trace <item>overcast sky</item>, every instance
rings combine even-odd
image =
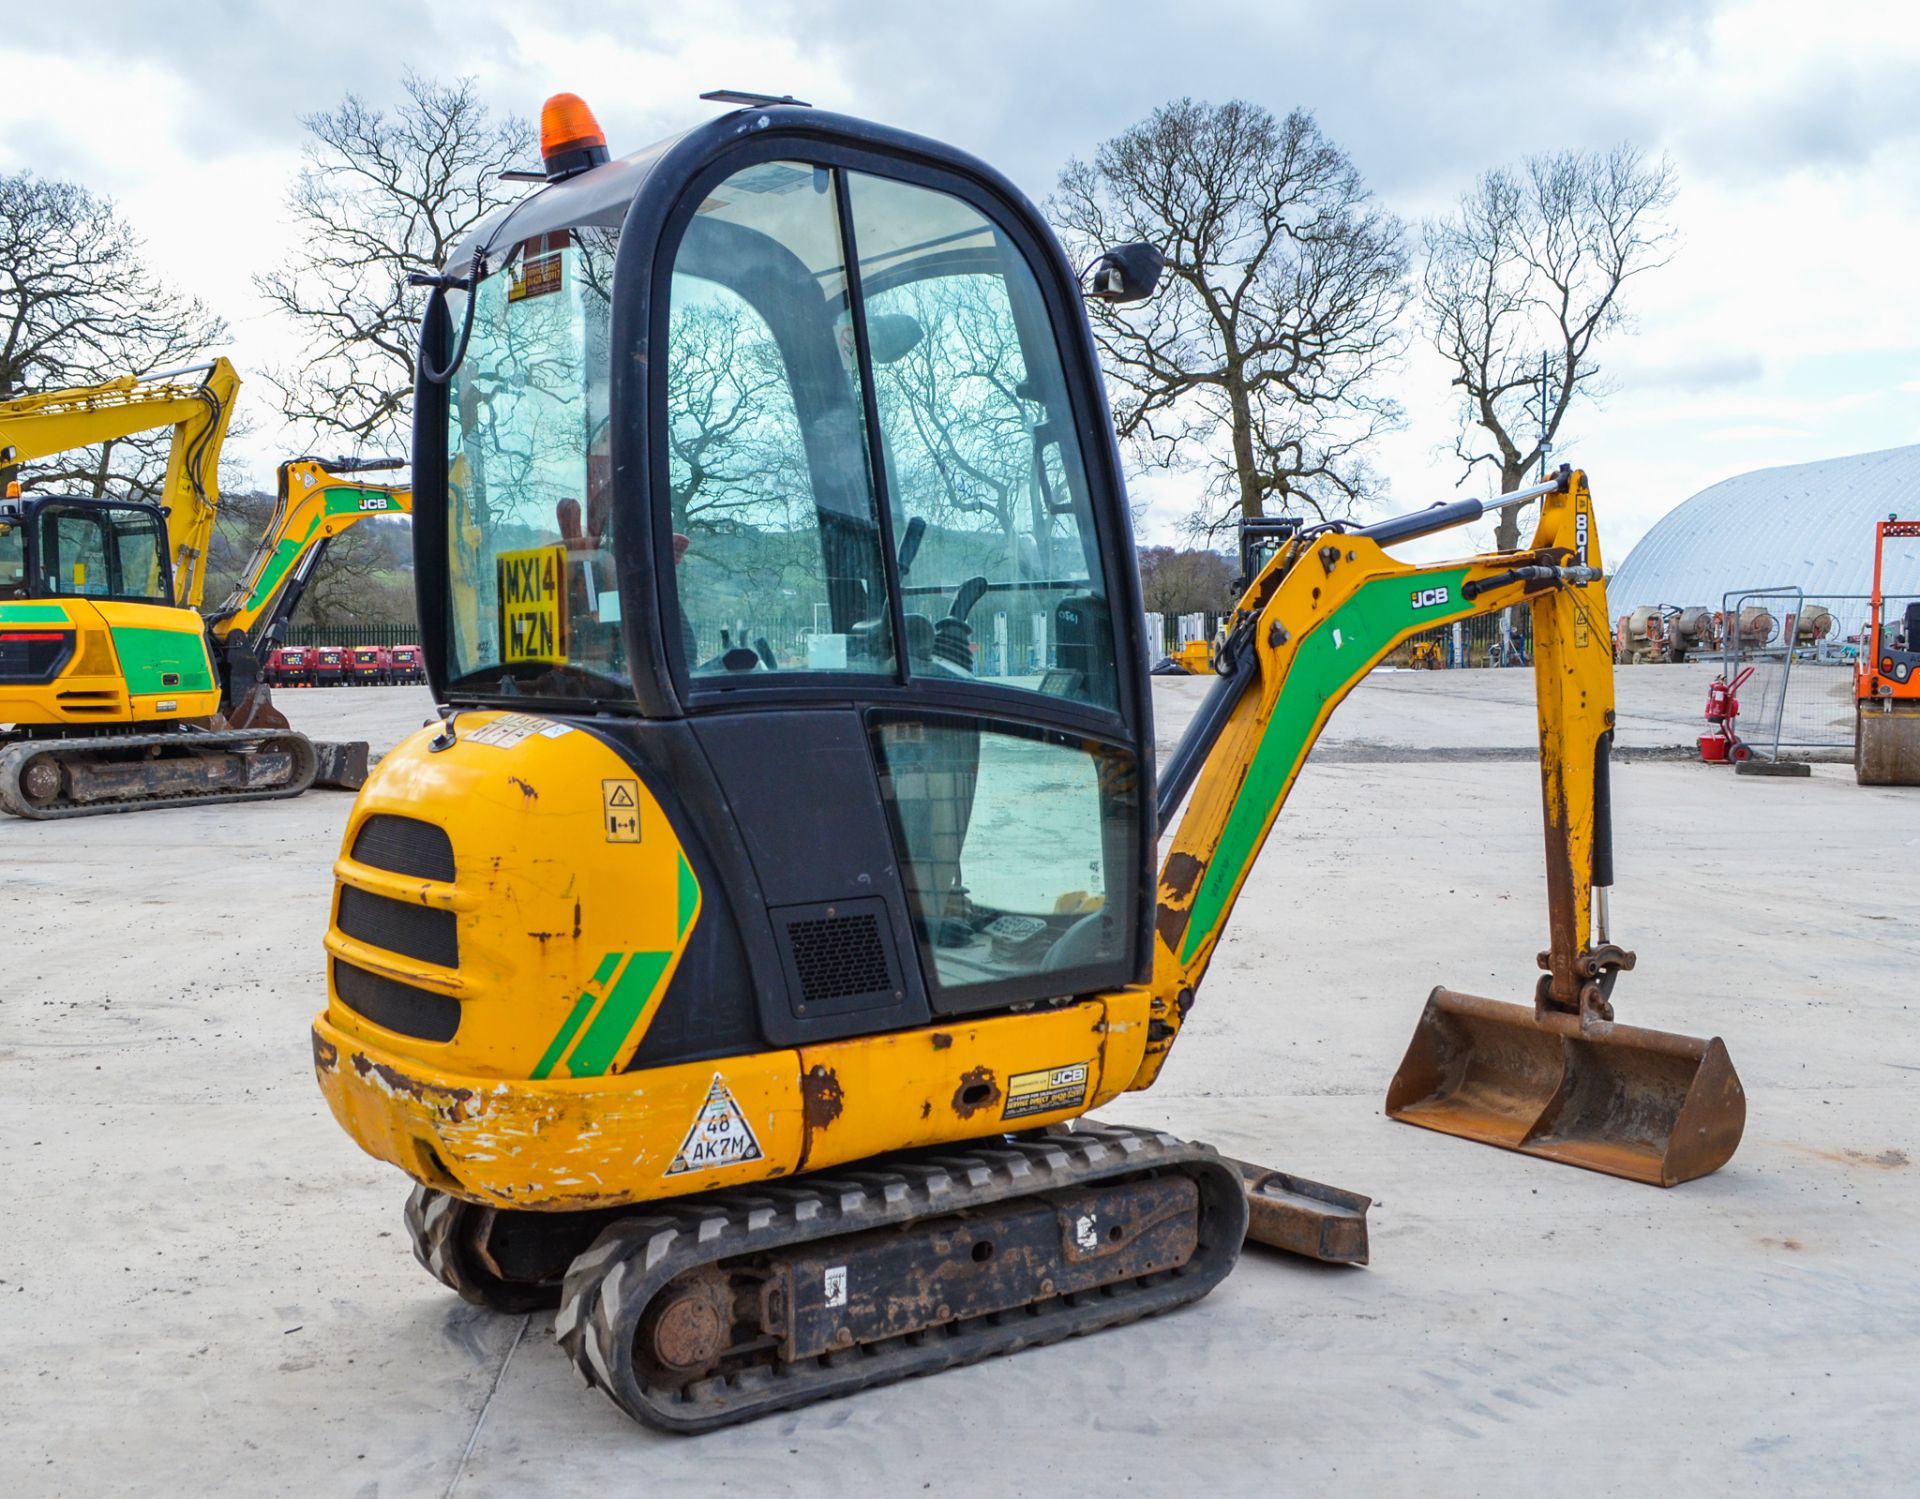
[[[289,252],[284,193],[300,162],[301,114],[333,106],[349,89],[376,103],[394,100],[402,70],[474,78],[495,108],[534,115],[548,93],[567,88],[587,97],[620,155],[711,113],[696,94],[722,85],[784,93],[951,141],[993,161],[1038,199],[1064,163],[1179,95],[1310,109],[1392,209],[1411,221],[1442,209],[1482,170],[1539,151],[1629,143],[1672,157],[1680,181],[1678,258],[1632,290],[1636,326],[1600,351],[1614,393],[1570,419],[1558,454],[1589,469],[1613,560],[1663,512],[1709,482],[1752,468],[1920,442],[1920,107],[1920,8],[1839,0],[1624,0],[1310,5],[1284,0],[1198,5],[982,0],[959,4],[681,0],[328,0],[323,4],[203,0],[194,7],[102,0],[84,6],[19,2],[0,36],[0,168],[73,179],[116,198],[164,272],[227,316],[242,377],[294,351],[248,279]],[[1447,376],[1435,357],[1416,348],[1395,384],[1411,420],[1380,452],[1397,509],[1450,495],[1458,475]],[[240,448],[263,483],[290,442],[257,375],[242,400],[255,428]],[[1182,498],[1160,487],[1145,524],[1148,540],[1168,539]]]

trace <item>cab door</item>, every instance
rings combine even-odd
[[[837,845],[890,848],[887,908],[905,911],[900,939],[933,1014],[967,1013],[1104,989],[1143,977],[1150,892],[1150,733],[1137,640],[1137,586],[1118,466],[1077,293],[1031,208],[963,172],[815,142],[804,155],[776,140],[757,143],[693,185],[674,255],[663,381],[657,389],[656,505],[672,538],[661,586],[675,686],[724,780],[737,763],[742,800],[764,796],[774,774],[796,829],[817,805],[812,833],[763,850],[762,880],[797,899],[806,877],[837,889]],[[728,745],[770,743],[764,715],[788,711],[780,765]],[[861,773],[849,776],[847,745],[865,745]],[[831,784],[808,776],[831,761]]]

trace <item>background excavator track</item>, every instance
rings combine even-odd
[[[299,795],[314,783],[318,760],[314,743],[295,731],[176,732],[22,741],[0,749],[0,809],[28,820],[48,820],[133,811],[155,806],[189,806],[283,798]],[[75,795],[74,771],[88,772],[108,773],[127,782],[117,793]]]

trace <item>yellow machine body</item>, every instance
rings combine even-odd
[[[178,609],[123,601],[64,598],[0,603],[0,633],[73,632],[76,642],[67,664],[50,683],[0,682],[0,724],[71,725],[77,728],[100,723],[146,724],[206,718],[217,710],[221,694],[198,614]]]
[[[381,760],[360,795],[336,867],[336,923],[327,936],[332,1002],[313,1028],[317,1076],[339,1122],[367,1150],[433,1187],[503,1206],[576,1208],[645,1200],[797,1173],[905,1147],[998,1133],[1012,1080],[1074,1064],[1090,1068],[1092,1087],[1072,1104],[1020,1117],[1023,1125],[1057,1122],[1113,1097],[1131,1082],[1144,1049],[1148,996],[1129,990],[1046,1012],[628,1072],[700,915],[700,890],[666,810],[626,763],[589,733],[528,715],[462,714],[455,743],[436,751],[434,729],[422,729]],[[339,901],[357,890],[450,913],[458,935],[458,966],[409,961],[343,934],[337,923]],[[367,1000],[340,1001],[342,964],[352,985],[365,973],[443,996],[458,1009],[458,1029],[447,1043],[431,1046],[372,1021]],[[448,832],[453,879],[413,879],[359,862],[353,852],[385,816],[418,819],[424,809]],[[753,1158],[709,1170],[675,1159],[717,1078],[738,1105],[755,1140]]]
[[[1152,981],[1050,1008],[640,1071],[626,1071],[699,916],[699,890],[673,827],[673,814],[617,755],[586,732],[530,715],[461,714],[451,746],[422,729],[383,759],[360,796],[338,865],[330,1005],[314,1026],[317,1075],[338,1121],[366,1150],[437,1190],[502,1207],[577,1209],[638,1202],[776,1178],[893,1151],[1061,1122],[1155,1081],[1259,850],[1328,718],[1354,684],[1410,634],[1450,620],[1529,602],[1535,615],[1551,940],[1538,1004],[1568,1017],[1582,1049],[1615,1055],[1599,983],[1611,956],[1592,936],[1596,750],[1613,727],[1612,659],[1595,527],[1584,475],[1574,474],[1564,495],[1547,495],[1531,549],[1437,565],[1401,563],[1365,537],[1339,536],[1308,559],[1284,550],[1252,584],[1236,615],[1259,653],[1259,674],[1207,758],[1160,873]],[[1393,1111],[1410,1121],[1519,1149],[1543,1138],[1541,1155],[1657,1181],[1665,1140],[1586,1150],[1539,1130],[1567,1074],[1543,1062],[1516,1076],[1449,1077],[1443,1065]],[[405,962],[338,929],[338,899],[356,889],[448,912],[459,939],[457,968]],[[454,863],[450,881],[411,880],[354,859],[369,824],[384,816],[429,820],[445,830]],[[373,1023],[368,999],[340,997],[341,965],[447,998],[453,1038],[437,1046]],[[753,1151],[709,1170],[675,1169],[711,1089],[731,1097],[753,1138]],[[1744,1113],[1729,1066],[1730,1093],[1679,1180],[1719,1165],[1737,1143]],[[1503,577],[1543,558],[1592,571],[1590,580],[1549,588]],[[1058,1086],[1059,1106],[1009,1114],[1008,1101]],[[1619,1119],[1602,1111],[1579,1127],[1602,1142],[1618,1133]],[[1690,1068],[1665,1109],[1669,1131],[1689,1094]],[[634,799],[634,833],[623,835],[614,795]],[[1509,1032],[1537,1030],[1524,1010],[1505,1021]],[[1623,1098],[1649,1106],[1628,1076]],[[1620,1031],[1626,1051],[1648,1033]]]

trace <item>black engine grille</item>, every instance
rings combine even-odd
[[[367,944],[444,967],[457,968],[459,963],[456,913],[449,910],[436,909],[375,894],[347,885],[342,885],[336,923],[341,932]]]
[[[790,993],[798,1009],[832,1013],[895,1003],[899,986],[884,901],[866,898],[838,902],[775,908],[769,911],[781,936]]]
[[[787,928],[804,1000],[811,1002],[891,989],[891,976],[877,918],[871,914],[796,922]]]
[[[407,876],[450,883],[455,879],[454,857],[450,837],[443,828],[419,820],[386,814],[375,814],[364,822],[352,846],[351,857],[362,864]]]
[[[342,1003],[371,1022],[395,1033],[431,1042],[452,1041],[460,1021],[460,1003],[448,996],[420,989],[368,971],[336,958],[332,964],[334,991]]]

